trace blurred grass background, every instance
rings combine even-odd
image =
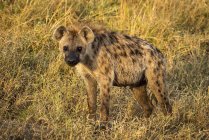
[[[209,0],[204,0],[120,0],[80,0],[76,1],[72,0],[2,0],[0,2],[0,139],[203,139],[209,139],[209,26]],[[93,135],[94,129],[88,122],[86,118],[88,111],[83,81],[76,75],[73,69],[65,65],[63,60],[59,54],[57,43],[52,38],[52,33],[55,28],[60,25],[73,25],[79,23],[101,24],[108,29],[137,36],[147,40],[159,48],[167,56],[168,78],[167,76],[169,94],[173,105],[173,115],[166,117],[158,110],[148,119],[142,117],[143,112],[132,96],[128,88],[113,88],[111,95],[111,122],[113,125],[112,130],[108,134],[102,133],[97,136]]]

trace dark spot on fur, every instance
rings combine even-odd
[[[127,55],[125,51],[121,53],[121,56],[126,57],[127,57]]]
[[[110,41],[112,44],[119,42],[118,41],[117,37],[115,35],[116,33],[115,32],[111,32],[109,35]]]
[[[162,66],[161,65],[161,62],[159,60],[158,62],[158,67]]]
[[[106,34],[103,34],[102,32],[101,36],[103,39],[106,38]]]
[[[106,36],[103,34],[102,34],[97,37],[98,39],[99,45],[102,46],[107,46],[107,45],[104,40]]]
[[[105,65],[107,63],[103,57],[102,64]]]
[[[130,55],[135,55],[135,52],[132,50],[130,50]]]
[[[114,35],[118,33],[114,31],[113,31],[112,31],[109,33]]]
[[[90,67],[92,63],[92,61],[89,56],[90,55],[86,55],[85,58],[85,64],[89,65]]]
[[[158,80],[157,79],[156,84],[159,88],[160,86],[160,84]]]
[[[121,50],[119,49],[121,49],[119,45],[116,45],[117,49]]]
[[[92,47],[91,45],[92,49],[95,49],[95,43],[92,43]]]
[[[106,97],[106,102],[109,102],[109,97]]]
[[[121,49],[121,50],[125,51],[125,45],[120,45]]]
[[[112,47],[114,53],[115,51],[116,53],[116,48],[114,47]]]
[[[153,71],[155,73],[157,73],[159,70],[158,66],[157,68],[154,68]],[[159,76],[158,74],[157,76]]]
[[[94,54],[97,54],[97,49],[94,49]]]
[[[111,78],[110,77],[108,78],[109,82],[111,82]]]
[[[158,92],[161,93],[161,91],[162,90],[158,89]],[[162,97],[162,94],[161,95]]]
[[[148,63],[151,64],[151,60],[148,60]]]
[[[100,36],[96,36],[95,40],[97,41],[94,41],[98,43],[98,46],[102,46],[102,41]]]
[[[157,48],[156,47],[156,52],[161,54],[161,51]]]
[[[150,51],[151,56],[153,57],[154,55],[153,51]]]
[[[141,53],[138,49],[135,49],[134,51],[136,55],[142,55],[142,51]]]
[[[103,57],[106,58],[107,57],[107,53],[104,53]]]
[[[124,35],[124,36],[126,39],[131,40],[131,37],[127,35]]]
[[[115,53],[114,56],[115,59],[119,58],[118,57],[117,53]]]
[[[108,88],[107,90],[108,94],[110,92],[110,88]]]
[[[90,75],[89,74],[85,74],[85,76],[84,77],[88,79],[90,78]]]
[[[106,50],[108,53],[111,53],[109,49],[107,47]]]
[[[99,36],[95,38],[96,40],[95,45],[97,42],[97,47],[101,47],[102,45],[102,43]]]
[[[132,43],[131,42],[130,47],[133,49],[137,47],[137,49],[139,49],[138,46],[138,44]]]
[[[107,67],[105,67],[105,74],[108,74],[109,72],[109,68]]]
[[[137,61],[133,58],[132,57],[132,62],[135,63]]]

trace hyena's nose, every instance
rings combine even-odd
[[[78,61],[77,57],[73,56],[67,56],[69,57],[65,57],[65,61],[68,65],[73,66],[77,64],[78,62]]]

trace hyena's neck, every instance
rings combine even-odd
[[[92,47],[93,49],[97,49],[104,46],[109,46],[117,43],[121,43],[119,41],[119,35],[115,32],[106,32],[102,33],[98,33],[98,35],[96,32],[95,36],[95,39],[93,43],[92,42]]]
[[[120,40],[118,34],[115,32],[107,32],[99,33],[95,32],[95,38],[93,42],[87,47],[86,54],[84,55],[82,63],[87,67],[92,70],[96,68],[97,67],[96,62],[97,62],[97,58],[99,54],[102,47],[110,47],[112,45],[120,43],[119,40]]]
[[[84,60],[82,62],[83,65],[85,66],[89,69],[93,70],[95,67],[95,63],[93,58],[90,54],[86,54],[84,57]]]
[[[96,58],[98,54],[96,53],[98,53],[98,49],[96,48],[94,48],[92,47],[93,43],[92,44],[88,46],[85,54],[82,59],[82,64],[86,67],[91,70],[95,69],[96,65]]]

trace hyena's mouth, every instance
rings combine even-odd
[[[71,62],[66,62],[68,65],[72,67],[78,64],[80,62],[78,61],[73,61]]]

